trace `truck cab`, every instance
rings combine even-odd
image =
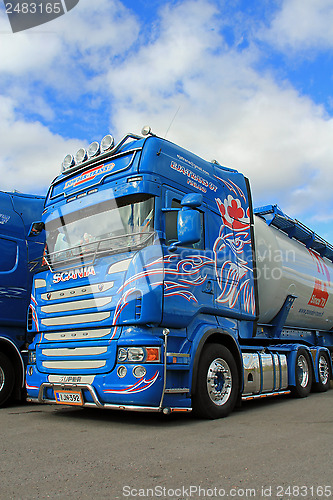
[[[26,333],[27,312],[30,301],[30,296],[32,281],[32,271],[29,267],[29,262],[34,261],[41,257],[44,245],[44,235],[35,236],[29,236],[30,226],[34,220],[41,218],[45,198],[16,192],[11,193],[0,191],[0,251],[1,255],[0,264],[0,406],[12,395],[18,397],[24,385],[25,376],[24,376],[28,345],[32,339]]]
[[[283,288],[269,300],[257,296],[271,294],[273,273],[260,288],[257,271],[254,220],[266,217],[263,211],[254,216],[248,179],[237,171],[206,160],[149,132],[143,137],[128,133],[116,146],[110,136],[64,159],[61,172],[49,187],[42,221],[45,227],[47,247],[32,288],[30,335],[35,339],[30,346],[26,385],[30,401],[138,411],[196,411],[199,415],[210,418],[226,416],[240,399],[282,394],[294,388],[297,395],[307,395],[314,382],[327,391],[332,371],[328,346],[332,346],[332,333],[315,332],[316,322],[311,322],[311,332],[304,331],[308,321],[303,306],[319,292],[314,292],[314,283],[320,280],[312,255],[300,241],[293,240],[296,263],[290,273],[290,262],[281,263]],[[257,238],[269,259],[264,243],[267,230],[279,251],[290,244],[288,235],[280,233],[286,227],[286,217],[282,214],[281,231],[260,219]],[[303,283],[299,298],[291,293],[297,289],[296,279]],[[274,226],[276,220],[267,216],[267,221]],[[289,314],[292,328],[286,328]]]
[[[70,156],[61,173],[50,186],[43,216],[46,233],[47,249],[43,267],[35,277],[32,295],[35,314],[30,333],[36,336],[31,348],[31,358],[37,360],[28,367],[27,388],[30,400],[64,401],[68,399],[102,407],[123,407],[152,408],[156,411],[164,406],[186,410],[190,409],[193,369],[203,345],[199,343],[209,331],[221,331],[240,366],[241,357],[237,342],[238,328],[237,318],[242,318],[248,325],[242,329],[243,335],[252,335],[252,322],[256,318],[251,238],[250,192],[246,179],[236,171],[204,160],[165,140],[154,136],[140,137],[130,134],[109,152],[87,158],[83,152],[83,162],[74,162]],[[74,395],[62,388],[72,383],[81,388]]]

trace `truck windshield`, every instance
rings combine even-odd
[[[51,266],[60,263],[80,260],[85,261],[90,260],[100,253],[118,253],[124,251],[134,250],[146,245],[150,240],[153,233],[154,203],[154,198],[148,195],[138,194],[110,200],[92,206],[86,207],[67,215],[62,215],[58,218],[45,223],[47,248],[46,262]]]

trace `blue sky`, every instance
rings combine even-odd
[[[216,159],[223,164],[239,170],[250,178],[255,206],[276,202],[288,214],[300,220],[333,243],[333,80],[333,0],[181,0],[177,1],[145,0],[80,0],[79,4],[67,14],[39,27],[13,34],[2,3],[0,9],[0,151],[1,189],[45,194],[48,185],[58,173],[63,156],[111,132],[118,140],[127,132],[139,133],[143,125],[150,124],[154,132],[171,140],[209,160]]]

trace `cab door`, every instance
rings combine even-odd
[[[27,248],[23,223],[21,217],[14,211],[10,195],[6,193],[0,192],[0,321],[2,325],[15,326],[24,326],[26,321],[26,312],[28,304],[28,293]]]
[[[171,326],[186,327],[198,313],[212,313],[214,292],[214,263],[211,252],[206,251],[206,208],[203,204],[198,210],[201,218],[201,241],[188,246],[178,246],[174,252],[169,252],[169,246],[178,240],[177,235],[177,214],[181,207],[181,201],[186,193],[170,188],[166,188],[163,193],[164,207],[163,227],[165,236],[163,247],[164,269],[164,280],[163,321]]]
[[[215,199],[215,206],[210,218],[209,231],[210,244],[213,250],[215,266],[215,303],[218,315],[237,318],[253,319],[255,314],[255,296],[254,287],[252,226],[248,195],[247,189],[242,189],[227,179],[222,185]]]

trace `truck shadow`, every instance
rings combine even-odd
[[[121,411],[123,410],[106,410],[90,408],[80,408],[64,407],[62,406],[53,410],[50,415],[50,418],[58,418],[71,419],[84,422],[98,422],[108,424],[116,424],[128,426],[137,425],[156,427],[160,427],[166,425],[187,425],[196,418],[190,413],[182,413],[169,415],[165,415],[161,413],[139,412]]]
[[[128,426],[136,425],[157,427],[166,426],[186,426],[196,424],[202,422],[207,422],[207,419],[200,418],[191,412],[187,413],[173,413],[170,415],[165,415],[161,413],[137,412],[110,410],[106,410],[91,408],[78,408],[67,406],[50,406],[45,413],[49,419],[60,418],[80,421],[86,423],[90,421],[95,423],[98,422],[108,424],[116,424]],[[290,401],[297,401],[289,395],[276,396],[276,397],[242,402],[241,406],[236,408],[233,413],[229,415],[228,420],[242,413],[250,414],[262,409],[276,406],[280,404],[286,404]],[[32,405],[31,408],[42,412],[46,405]],[[226,420],[222,418],[220,421]]]
[[[116,423],[123,424],[128,426],[132,425],[153,426],[176,426],[189,425],[201,422],[207,422],[207,419],[200,418],[194,413],[176,412],[169,415],[165,415],[157,412],[135,412],[119,410],[106,410],[95,408],[88,408],[60,405],[50,405],[30,403],[25,401],[9,400],[0,408],[15,413],[42,413],[49,419],[60,418],[85,422],[94,421],[92,422]],[[233,412],[228,416],[228,421],[235,416],[245,414],[251,415],[255,412],[291,403],[296,405],[299,400],[294,398],[289,394],[259,399],[242,401],[241,405],[235,408]],[[309,398],[320,397],[320,394],[310,393]],[[333,390],[333,381],[331,381],[329,393]],[[220,421],[225,421],[225,419],[220,419]]]

